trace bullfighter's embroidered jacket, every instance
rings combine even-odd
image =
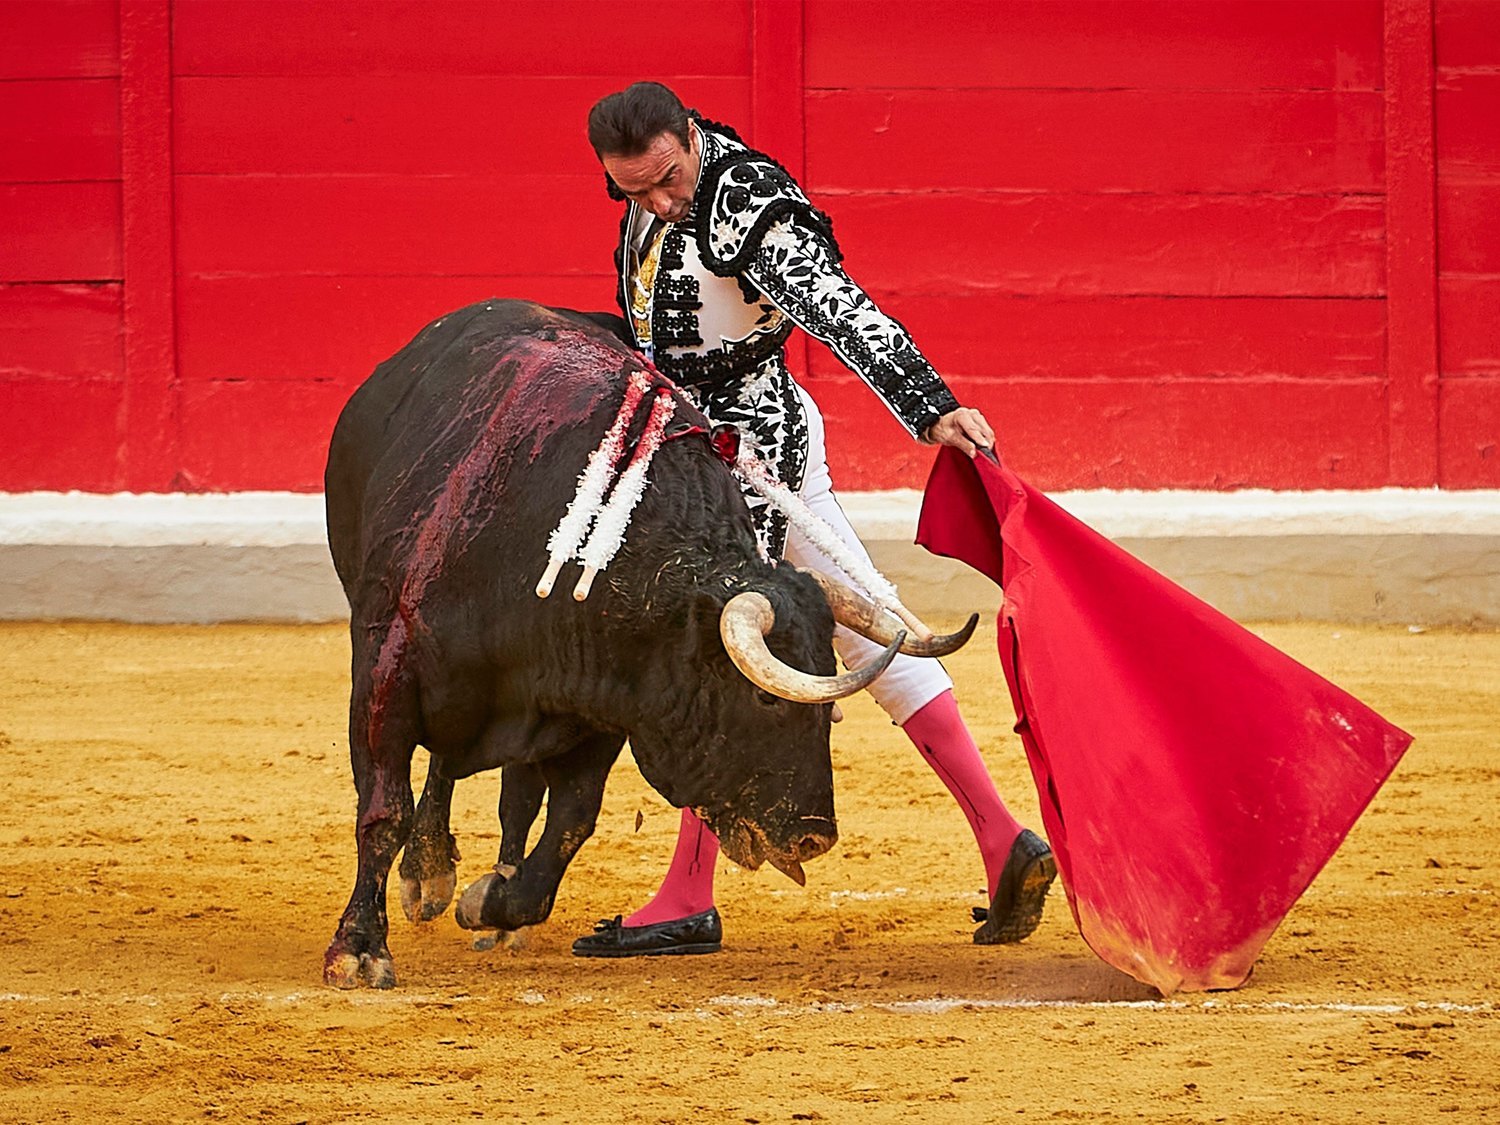
[[[823,342],[870,386],[914,437],[959,403],[898,322],[884,313],[844,271],[830,220],[812,206],[794,179],[774,160],[747,147],[731,129],[693,116],[702,144],[699,180],[689,214],[679,223],[665,225],[631,201],[626,207],[616,254],[619,302],[637,343],[661,371],[690,393],[713,423],[734,423],[783,482],[798,491],[807,466],[807,421],[784,360],[784,345],[796,326]],[[780,557],[785,545],[786,519],[756,494],[746,493],[759,536],[771,557]],[[611,196],[624,198],[610,182]]]

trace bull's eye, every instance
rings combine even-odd
[[[757,690],[756,695],[758,701],[763,705],[773,707],[779,707],[783,701],[781,698],[769,692],[762,690]]]

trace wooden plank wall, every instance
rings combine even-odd
[[[645,0],[624,10],[579,0],[500,4],[325,0],[184,0],[175,7],[174,36],[179,371],[183,382],[183,473],[193,488],[320,487],[322,457],[335,415],[354,384],[432,319],[450,309],[491,296],[520,296],[576,307],[612,307],[611,256],[618,219],[582,130],[591,102],[640,75],[644,57],[678,61],[652,75],[731,118],[744,119],[749,110],[750,2],[703,5],[674,0]]]
[[[608,265],[616,216],[581,132],[588,104],[638,76],[665,80],[711,117],[734,123],[796,171],[836,222],[851,272],[903,321],[961,394],[993,415],[1012,461],[1045,487],[1500,487],[1500,223],[1500,5],[1494,0],[783,0],[524,0],[4,0],[0,23],[0,489],[317,489],[330,425],[352,386],[431,318],[469,301],[500,294],[595,308],[612,303]],[[797,344],[791,356],[831,418],[835,477],[844,489],[919,485],[931,453],[912,445],[877,401],[821,347]]]
[[[1056,487],[1364,487],[1387,482],[1384,367],[1381,4],[1349,0],[1284,4],[1237,0],[988,4],[978,0],[808,0],[809,178],[839,222],[852,266],[905,321],[963,397],[987,407],[1017,468]],[[841,387],[837,410],[845,421],[877,417],[831,363],[815,355],[813,370]]]
[[[1449,489],[1500,486],[1500,5],[1491,0],[1438,0],[1436,46],[1436,140],[1437,178],[1440,408],[1438,423],[1438,482]]]
[[[125,394],[122,279],[119,12],[113,0],[9,0],[0,11],[0,488],[14,490],[56,487],[102,490],[118,486],[121,478],[121,428]]]

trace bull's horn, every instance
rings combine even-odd
[[[898,633],[879,658],[861,668],[833,676],[820,676],[792,668],[771,653],[764,639],[774,626],[774,610],[766,596],[753,592],[737,594],[723,608],[720,620],[720,632],[726,650],[734,663],[747,678],[768,692],[792,701],[812,703],[830,702],[853,694],[867,687],[891,662],[905,638],[905,632]]]
[[[846,585],[818,571],[803,569],[821,587],[837,622],[867,638],[883,645],[889,644],[900,630],[900,625],[890,613],[868,598]],[[959,649],[971,638],[979,619],[978,613],[972,615],[964,627],[949,635],[933,635],[924,640],[910,637],[901,645],[901,652],[912,656],[933,657],[946,656]]]

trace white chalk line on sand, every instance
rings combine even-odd
[[[897,887],[886,890],[861,890],[847,889],[830,891],[823,895],[832,906],[848,901],[859,902],[878,901],[909,897],[915,901],[937,902],[942,901],[955,901],[969,897],[983,896],[983,891],[977,889],[969,896],[946,893],[914,894],[904,887]],[[807,891],[775,888],[765,892],[776,898],[810,898]]]
[[[1497,893],[1492,888],[1463,887],[1444,887],[1415,890],[1394,889],[1375,893],[1380,897],[1388,898],[1399,897],[1485,896],[1492,896]],[[1321,897],[1367,897],[1371,892],[1339,889],[1333,891],[1323,892]]]
[[[903,886],[883,890],[834,890],[822,895],[830,905],[836,906],[846,902],[870,902],[897,899],[907,899],[918,902],[953,902],[983,899],[983,891],[977,890],[967,894],[913,892]],[[1315,901],[1320,898],[1369,897],[1373,895],[1384,898],[1396,897],[1494,896],[1497,892],[1490,887],[1473,887],[1460,885],[1414,889],[1394,889],[1379,891],[1360,889],[1343,889],[1321,890],[1315,887],[1307,892],[1304,901]],[[808,892],[796,889],[775,888],[765,892],[774,898],[813,898]]]
[[[1333,1012],[1351,1014],[1392,1015],[1428,1013],[1463,1014],[1493,1014],[1496,1009],[1489,1003],[1465,1004],[1444,1001],[1374,1004],[1339,1002],[1239,1001],[1134,1000],[1094,1001],[1058,999],[936,997],[906,1001],[858,1002],[832,1001],[787,1005],[768,997],[724,995],[710,998],[707,1003],[722,1009],[700,1008],[687,1012],[664,1014],[706,1018],[732,1013],[773,1012],[779,1015],[806,1015],[868,1011],[928,1015],[960,1010],[1097,1010],[1192,1011],[1258,1013],[1299,1012]],[[663,1013],[634,1013],[659,1018]]]
[[[898,1001],[823,1001],[790,1004],[768,996],[723,994],[711,997],[701,1007],[678,1010],[631,1010],[622,1014],[641,1019],[706,1019],[759,1014],[810,1016],[873,1012],[932,1016],[958,1010],[1141,1011],[1269,1014],[1322,1012],[1361,1015],[1409,1015],[1432,1014],[1491,1015],[1497,1011],[1495,1004],[1434,1001],[1391,1003],[1264,1001],[1205,999],[1085,1000],[1014,997],[997,998],[940,996]],[[218,1003],[225,1006],[252,1004],[269,1007],[326,1006],[332,1003],[393,1008],[484,1003],[615,1008],[609,999],[581,993],[555,999],[532,987],[509,995],[442,994],[401,991],[338,991],[327,989],[288,992],[236,991],[219,994]],[[116,997],[71,993],[61,994],[0,993],[0,1004],[44,1004],[74,1002],[81,1006],[107,1005],[156,1007],[173,1003],[197,1003],[203,999],[199,994],[143,995]]]

